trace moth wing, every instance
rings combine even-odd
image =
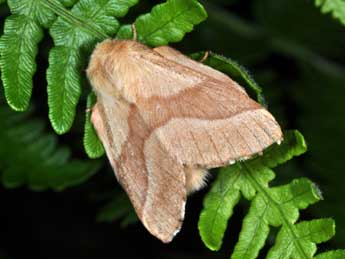
[[[152,97],[138,99],[137,104],[147,124],[156,129],[154,132],[169,154],[185,165],[196,167],[212,168],[230,164],[238,160],[248,159],[255,154],[259,153],[272,144],[281,141],[282,133],[279,125],[271,114],[259,104],[250,98],[238,84],[222,73],[195,61],[168,47],[161,47],[153,50],[157,54],[151,53],[142,60],[146,67],[146,71],[154,71],[145,75],[156,79],[157,84],[166,81],[168,86],[172,87],[172,83],[176,78],[176,89],[169,88],[170,94],[161,95],[162,90],[167,86],[151,83],[150,88],[152,93]],[[157,70],[165,71],[161,76],[153,73]],[[145,82],[140,86],[145,88]]]
[[[180,52],[168,46],[161,46],[153,49],[153,50],[161,55],[165,58],[196,71],[197,71],[201,73],[206,74],[210,77],[216,78],[217,80],[230,83],[231,84],[236,88],[245,94],[247,94],[243,88],[236,82],[221,72],[203,64],[192,59],[187,57]]]
[[[176,162],[167,152],[156,136],[151,134],[142,119],[135,106],[130,106],[126,103],[115,100],[111,104],[103,105],[101,101],[95,105],[92,111],[91,120],[103,144],[110,162],[115,172],[117,179],[126,191],[135,209],[138,216],[148,230],[155,236],[165,242],[170,242],[177,232],[180,230],[184,216],[186,196],[185,183],[185,177],[182,165]]]

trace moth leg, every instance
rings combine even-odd
[[[201,63],[202,63],[208,59],[209,55],[209,51],[205,51],[205,52],[203,56],[199,61]]]
[[[208,171],[206,168],[200,167],[194,167],[186,166],[184,172],[185,170],[186,184],[186,188],[187,194],[190,194],[201,189],[206,186],[207,183]]]
[[[135,41],[137,41],[137,32],[135,24],[133,24],[135,23],[131,24],[131,28],[132,30],[133,36],[132,40]]]

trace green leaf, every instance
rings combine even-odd
[[[44,4],[48,1],[61,8],[62,6],[59,0],[8,0],[8,4],[10,8],[12,14],[23,15],[31,19],[36,22],[43,27],[48,28],[56,18],[54,11]]]
[[[0,128],[0,179],[3,185],[8,188],[14,188],[26,185],[33,190],[40,190],[51,189],[59,191],[69,187],[78,185],[88,179],[98,171],[100,164],[94,161],[86,161],[70,159],[70,150],[64,147],[58,147],[56,136],[52,134],[44,134],[44,124],[39,120],[29,120],[25,118],[31,113],[15,114],[2,105],[0,108],[0,120],[6,123]]]
[[[215,69],[225,73],[229,75],[232,79],[240,84],[240,85],[249,89],[255,94],[256,94],[256,98],[259,103],[266,106],[265,100],[263,94],[261,87],[257,84],[246,69],[235,61],[229,58],[210,52],[208,56],[204,63],[209,66]],[[205,54],[205,52],[198,52],[200,53],[195,53],[190,56],[195,59],[200,60]]]
[[[125,15],[130,7],[136,4],[139,0],[132,0],[128,1],[120,0],[82,0],[73,6],[70,12],[63,9],[58,11],[63,13],[64,15],[59,17],[50,29],[50,32],[54,40],[55,45],[60,46],[72,47],[77,48],[85,46],[91,47],[98,41],[112,36],[119,29],[119,21],[114,17],[121,17]]]
[[[118,30],[119,24],[115,16],[120,17],[126,14],[129,7],[137,3],[137,0],[126,1],[120,0],[103,0],[99,1],[93,0],[82,0],[73,6],[70,12],[63,9],[57,9],[57,11],[65,15],[59,17],[50,29],[50,33],[53,38],[56,47],[51,50],[49,60],[49,67],[47,72],[48,86],[48,94],[49,116],[50,120],[55,131],[60,134],[65,133],[70,130],[74,120],[76,107],[78,103],[81,92],[80,77],[80,65],[81,63],[80,52],[82,48],[90,49],[97,42],[111,36]],[[64,73],[58,75],[56,73]]]
[[[121,39],[131,39],[133,38],[133,34],[131,25],[127,25],[129,24],[125,25],[122,25],[118,31],[116,37],[116,38]]]
[[[48,187],[49,187],[57,191],[61,191],[68,187],[77,186],[86,181],[96,173],[97,173],[100,167],[100,163],[94,163],[95,161],[71,160],[64,166],[63,166],[57,170],[51,170],[49,176],[47,174],[47,177],[41,181],[44,184],[41,183],[36,187],[35,183],[31,181],[30,183],[32,187],[35,187],[40,189],[44,188],[48,181],[50,181]],[[63,169],[63,175],[61,172]]]
[[[32,91],[32,78],[36,70],[35,58],[38,50],[37,45],[43,37],[43,32],[39,25],[33,20],[23,15],[12,15],[6,19],[4,33],[0,40],[0,65],[2,73],[1,75],[5,91],[6,99],[11,108],[17,111],[23,111],[27,109]]]
[[[134,23],[135,25],[138,36],[138,40],[143,43],[152,46],[166,45],[170,42],[177,42],[181,40],[187,32],[191,32],[194,26],[205,20],[207,18],[207,14],[202,5],[195,0],[168,0],[167,2],[156,6],[147,14],[139,16]],[[124,32],[122,28],[120,36],[123,36]],[[125,27],[127,35],[128,37],[128,27]]]
[[[276,227],[281,225],[288,230],[287,235],[292,239],[296,234],[292,228],[299,216],[298,209],[303,209],[316,202],[320,199],[317,189],[308,179],[298,179],[287,185],[271,188],[263,187],[257,180],[257,174],[263,173],[255,168],[247,169],[241,173],[245,173],[248,181],[258,192],[258,195],[253,199],[249,212],[244,219],[238,243],[236,245],[231,258],[256,258],[260,250],[264,244],[269,232],[269,224]],[[290,257],[281,257],[285,259]],[[302,255],[305,252],[301,251]]]
[[[90,121],[91,117],[91,110],[93,106],[96,102],[96,96],[92,93],[91,92],[88,96],[87,101],[87,107],[85,124],[84,137],[83,141],[85,150],[87,154],[90,158],[98,158],[104,155],[104,149],[102,144],[98,137],[96,132]]]
[[[281,227],[275,244],[270,251],[267,258],[311,258],[316,251],[316,244],[326,241],[334,235],[334,220],[326,219],[316,220],[295,224],[299,217],[299,210],[304,209],[318,201],[322,198],[318,188],[309,180],[305,178],[297,179],[286,185],[273,187],[267,185],[274,177],[274,173],[271,168],[305,152],[306,148],[305,142],[301,134],[297,131],[290,131],[285,133],[285,141],[280,145],[274,145],[265,151],[263,155],[247,161],[237,163],[221,170],[219,175],[213,184],[211,190],[207,195],[204,202],[204,208],[200,216],[199,225],[200,234],[206,246],[212,250],[220,249],[228,221],[232,214],[234,207],[240,199],[241,193],[246,199],[251,200],[250,210],[244,219],[238,242],[236,244],[231,259],[253,259],[257,257],[267,238],[270,230],[270,226]]]
[[[128,213],[123,219],[120,224],[122,228],[125,228],[130,225],[137,223],[139,220],[137,215],[134,210],[135,209],[131,209]]]
[[[62,4],[66,7],[70,7],[74,5],[78,0],[61,0]]]
[[[133,208],[129,200],[127,195],[124,193],[120,193],[122,194],[117,195],[114,199],[102,208],[99,212],[97,216],[97,221],[102,222],[111,222],[119,220],[121,220],[121,226],[124,227],[129,226],[127,225],[135,223],[139,220],[135,213]]]
[[[345,120],[342,119],[342,114],[337,112],[343,106],[341,101],[345,96],[343,89],[345,78],[343,71],[337,75],[330,74],[327,67],[324,71],[312,69],[308,66],[303,68],[303,80],[296,85],[298,92],[295,96],[295,102],[303,104],[303,112],[298,120],[298,125],[304,129],[304,133],[308,136],[310,148],[308,154],[303,162],[303,168],[312,173],[313,177],[318,180],[321,188],[327,190],[325,194],[325,201],[312,208],[312,214],[321,216],[330,215],[337,221],[337,235],[334,241],[343,244],[345,239],[345,208],[342,200],[336,197],[345,197],[345,189],[342,182],[344,164],[343,155],[341,151],[345,143]],[[320,102],[321,106],[314,104]],[[327,88],[322,87],[327,83]],[[308,94],[308,98],[302,98]],[[321,107],[327,107],[326,110]]]
[[[341,259],[345,258],[345,250],[332,250],[334,251],[330,251],[319,254],[313,258],[317,259]]]
[[[212,250],[219,250],[221,246],[224,233],[227,227],[227,223],[233,212],[233,208],[238,202],[240,198],[240,190],[247,199],[251,199],[255,196],[257,189],[247,178],[248,176],[243,172],[249,169],[254,172],[256,181],[263,186],[267,186],[269,181],[274,178],[274,173],[265,166],[272,167],[277,165],[278,157],[280,163],[284,162],[292,158],[293,156],[298,155],[305,151],[305,145],[302,135],[297,131],[289,131],[284,134],[285,138],[284,142],[280,145],[275,144],[264,152],[263,156],[258,157],[250,161],[240,163],[221,169],[220,174],[214,182],[210,191],[205,198],[204,203],[204,208],[200,216],[198,226],[201,237],[206,246]]]
[[[228,172],[225,173],[225,170],[222,170],[216,181],[213,183],[211,191],[207,195],[204,200],[204,209],[203,209],[199,219],[198,226],[199,232],[202,239],[206,246],[211,250],[216,251],[220,249],[225,231],[227,228],[228,221],[233,213],[233,209],[240,199],[240,194],[239,190],[235,188],[233,184],[237,181],[238,174],[234,178],[235,174],[229,176]]]
[[[291,227],[293,229],[288,229],[287,227],[283,226],[277,236],[275,245],[271,248],[267,256],[267,259],[285,258],[311,258],[315,253],[317,249],[316,244],[329,240],[335,233],[335,222],[331,219],[318,219],[320,220],[315,220],[304,222],[299,223]],[[294,235],[289,234],[293,231]]]
[[[268,212],[268,205],[262,196],[257,196],[253,201],[250,209],[243,221],[240,235],[239,240],[235,247],[234,251],[231,258],[256,258],[258,254],[258,251],[262,248],[269,233],[269,227],[265,218]]]
[[[53,127],[57,133],[62,134],[69,130],[75,116],[75,108],[81,94],[80,62],[79,51],[75,49],[62,46],[57,46],[50,51],[49,58],[49,63],[50,65],[47,71],[48,93],[49,117]]]
[[[53,11],[45,6],[45,1],[41,0],[9,0],[8,2],[12,15],[7,18],[5,22],[5,28],[4,33],[0,40],[0,66],[2,71],[2,80],[4,84],[6,99],[11,108],[17,111],[23,111],[27,109],[31,96],[33,84],[32,79],[36,69],[35,59],[37,52],[37,46],[43,37],[43,33],[41,26],[48,28],[56,17]],[[48,0],[60,7],[61,3],[57,0]]]
[[[307,151],[307,146],[303,136],[298,130],[293,130],[289,131],[284,131],[284,141],[280,144],[274,144],[265,150],[264,154],[255,158],[254,160],[266,167],[273,168],[277,166],[286,162],[291,159],[295,156],[301,155]]]
[[[315,5],[319,7],[321,7],[321,12],[324,13],[331,13],[333,17],[337,19],[344,25],[345,25],[345,1],[341,0],[315,0]]]

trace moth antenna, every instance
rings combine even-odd
[[[133,32],[133,36],[132,40],[135,41],[137,41],[137,32],[135,24],[133,24],[135,23],[131,24],[132,32]]]
[[[207,59],[209,56],[209,51],[206,51],[203,56],[199,61],[201,63],[202,63],[207,60]]]

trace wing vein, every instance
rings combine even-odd
[[[194,144],[198,152],[200,157],[203,161],[203,162],[207,162],[206,161],[201,151],[197,142],[193,133],[194,132],[189,131],[190,134],[192,138]]]
[[[251,115],[250,115],[253,120],[265,133],[271,140],[275,141],[275,140],[272,136],[267,130],[266,127],[263,126],[261,122],[256,119],[255,116]]]
[[[263,145],[262,143],[258,136],[256,134],[249,126],[245,124],[245,126],[251,133],[255,138],[257,142],[261,148],[263,150],[265,147],[264,143]]]
[[[234,156],[236,157],[237,155],[237,153],[231,142],[230,140],[229,142],[229,140],[226,133],[222,130],[221,132],[224,137],[226,141],[229,145],[230,147],[233,151]]]
[[[219,161],[222,161],[222,159],[220,155],[219,150],[218,150],[214,141],[211,134],[204,128],[204,131],[209,138],[214,149],[218,157]]]

